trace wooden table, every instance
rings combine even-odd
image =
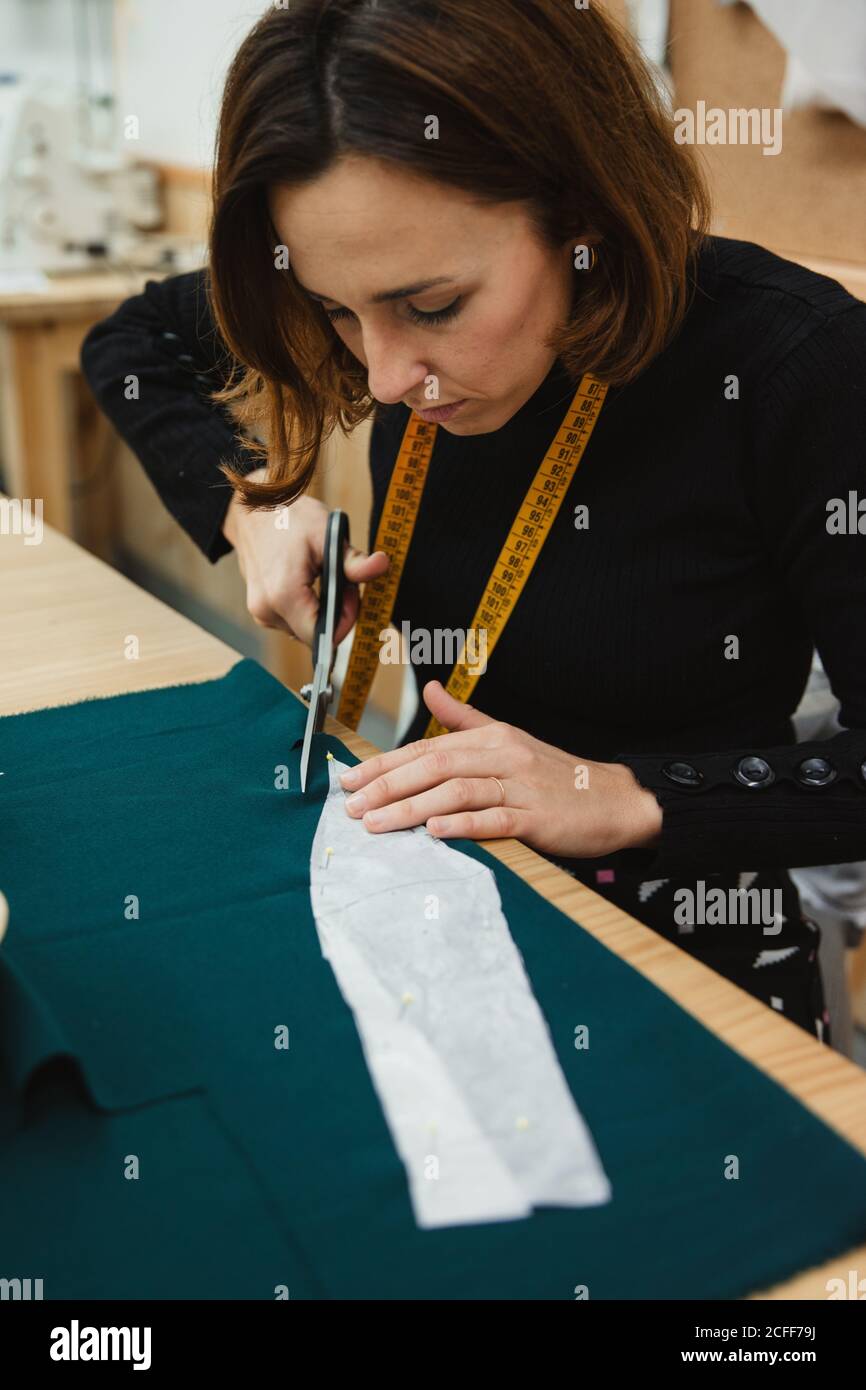
[[[125,579],[114,570],[47,526],[41,545],[26,545],[22,536],[0,534],[0,716],[97,697],[220,678],[240,659],[239,654]],[[804,1105],[866,1155],[866,1073],[533,852],[516,841],[489,841],[483,846],[583,928],[643,974],[730,1046],[795,1095]],[[757,1296],[773,1298],[825,1299],[827,1278],[847,1278],[852,1268],[866,1275],[866,1250],[866,1245]],[[362,759],[378,750],[330,718],[327,727]],[[140,659],[126,660],[123,643],[133,633],[139,640]],[[803,1205],[803,1220],[808,1220],[808,1194]]]

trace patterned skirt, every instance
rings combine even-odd
[[[648,880],[618,868],[595,867],[578,873],[573,860],[559,865],[629,914],[827,1044],[832,1043],[818,956],[821,928],[803,912],[796,887],[787,870],[709,874],[698,880],[681,876]]]

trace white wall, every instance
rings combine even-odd
[[[5,72],[12,71],[28,75],[36,70],[48,72],[68,71],[76,47],[73,23],[74,14],[70,0],[0,0],[0,69]]]
[[[129,152],[136,157],[177,165],[207,167],[211,163],[219,102],[226,69],[241,40],[266,7],[266,0],[0,0],[0,72],[15,71],[25,76],[38,75],[73,84],[79,75],[83,16],[90,15],[94,59],[92,77],[98,86],[114,84],[120,132],[128,115],[138,117],[140,138]],[[113,27],[114,71],[110,59]]]
[[[227,66],[242,40],[266,6],[257,0],[154,0],[115,0],[118,102],[120,115],[134,114],[139,117],[141,137],[137,150],[140,157],[171,164],[205,167],[211,164],[219,100]]]

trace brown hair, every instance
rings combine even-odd
[[[246,369],[216,395],[244,426],[264,422],[267,444],[251,445],[269,465],[268,483],[253,483],[225,463],[221,468],[247,505],[272,507],[291,502],[309,487],[321,445],[339,423],[347,432],[376,411],[364,368],[335,333],[322,308],[301,292],[291,274],[274,270],[278,242],[266,201],[269,184],[299,185],[317,178],[348,152],[375,158],[464,191],[485,204],[523,203],[542,241],[554,248],[591,230],[600,250],[594,271],[578,277],[571,316],[550,345],[575,381],[588,369],[613,385],[631,381],[674,336],[688,306],[692,260],[709,222],[709,200],[691,151],[674,141],[672,120],[652,72],[633,39],[594,3],[582,10],[566,0],[323,0],[292,0],[290,8],[271,6],[243,42],[228,72],[219,121],[210,240],[209,290],[215,320],[229,349]],[[439,139],[423,138],[430,112],[440,117]]]

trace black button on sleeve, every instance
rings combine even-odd
[[[812,757],[804,760],[798,764],[796,771],[797,779],[802,785],[820,787],[831,784],[837,777],[837,769],[824,757]]]
[[[756,789],[768,786],[775,781],[775,773],[766,760],[760,757],[752,755],[747,755],[739,760],[732,770],[734,778],[743,786]]]
[[[663,774],[672,782],[678,785],[689,786],[699,786],[703,780],[703,774],[690,764],[682,761],[676,761],[665,764],[662,769]]]

